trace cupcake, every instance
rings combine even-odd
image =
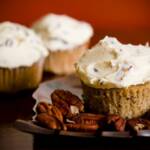
[[[74,67],[74,63],[81,57],[88,47],[90,42],[90,40],[93,34],[93,30],[90,24],[87,23],[82,21],[79,21],[68,16],[64,15],[48,14],[48,15],[41,18],[41,19],[34,23],[33,28],[37,34],[41,37],[45,45],[49,52],[49,54],[45,62],[45,67],[44,67],[46,72],[52,72],[56,74],[70,74],[74,72],[75,71]]]
[[[124,118],[133,118],[140,117],[150,109],[150,50],[149,46],[140,45],[124,44],[120,43],[116,38],[110,37],[105,37],[104,39],[99,41],[99,43],[90,50],[85,53],[75,65],[76,71],[78,75],[81,80],[83,87],[83,94],[85,98],[85,102],[87,107],[92,111],[97,113],[114,114],[120,115]]]
[[[31,89],[37,87],[40,81],[41,81],[43,68],[44,59],[48,54],[48,53],[43,43],[37,35],[31,30],[21,25],[15,23],[7,22],[2,22],[4,23],[0,23],[0,92],[14,92],[26,89]]]

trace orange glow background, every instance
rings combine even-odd
[[[16,22],[30,26],[32,23],[34,21],[40,17],[50,12],[67,14],[78,19],[84,20],[90,22],[93,26],[95,30],[94,42],[96,42],[105,35],[109,35],[118,37],[121,41],[125,42],[140,43],[145,43],[146,41],[150,41],[150,0],[0,0],[0,21],[4,21],[8,20]]]

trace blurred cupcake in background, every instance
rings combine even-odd
[[[49,54],[46,60],[45,65],[45,71],[50,72],[52,72],[56,74],[70,74],[74,72],[75,71],[74,67],[74,63],[81,57],[88,47],[90,42],[90,40],[93,34],[93,30],[90,24],[87,23],[82,21],[79,21],[75,19],[65,15],[61,15],[53,14],[51,13],[41,18],[41,19],[34,23],[33,28],[38,34],[42,39],[45,45],[49,51]]]
[[[42,78],[43,66],[44,59],[48,54],[48,53],[43,43],[37,35],[31,30],[21,25],[15,23],[7,22],[2,22],[4,23],[0,23],[0,92],[14,92],[26,89],[31,89],[37,87]]]

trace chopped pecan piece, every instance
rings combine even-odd
[[[107,118],[106,124],[106,128],[112,130],[120,131],[124,131],[125,130],[126,120],[117,115],[109,115]]]
[[[137,132],[138,131],[144,129],[150,129],[150,121],[145,119],[137,118],[139,119],[131,119],[127,121],[127,127],[132,130]]]
[[[59,108],[63,115],[64,116],[69,118],[79,113],[84,111],[84,105],[82,101],[75,95],[68,91],[62,90],[55,90],[51,95],[51,97],[53,105],[54,105]]]
[[[97,124],[90,125],[88,124],[66,124],[67,130],[76,131],[90,131],[88,132],[93,131],[97,131],[99,129],[99,125]]]
[[[36,116],[36,120],[37,120],[39,124],[50,129],[58,129],[58,130],[62,129],[62,125],[60,121],[55,117],[47,114],[48,113],[41,113]]]
[[[45,102],[41,102],[37,105],[36,109],[38,113],[47,113],[49,115],[56,117],[59,121],[63,122],[63,116],[61,112],[57,107],[52,105]]]
[[[82,124],[91,125],[99,124],[104,121],[104,117],[105,119],[104,115],[96,114],[86,113],[83,113],[79,114],[71,118],[71,120],[78,124]]]

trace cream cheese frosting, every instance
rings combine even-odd
[[[10,22],[2,22],[4,23],[0,23],[0,67],[9,68],[14,68],[22,66],[30,66],[37,61],[48,55],[48,53],[43,43],[39,37],[30,29],[29,29],[26,27],[25,26]]]
[[[58,50],[61,51],[65,50],[72,49],[77,46],[79,46],[83,44],[89,40],[92,36],[93,34],[93,30],[90,24],[82,21],[79,21],[73,18],[66,15],[59,15],[51,13],[47,15],[46,15],[36,22],[34,24],[32,28],[40,35],[44,42],[46,46],[50,51],[54,51]]]
[[[119,42],[116,38],[106,36],[105,38],[101,40],[90,50],[85,53],[79,60],[76,64],[75,66],[77,73],[82,81],[86,84],[92,87],[99,88],[109,89],[110,88],[126,88],[132,85],[144,84],[145,83],[150,81],[150,47],[147,45],[141,45],[123,44]]]

